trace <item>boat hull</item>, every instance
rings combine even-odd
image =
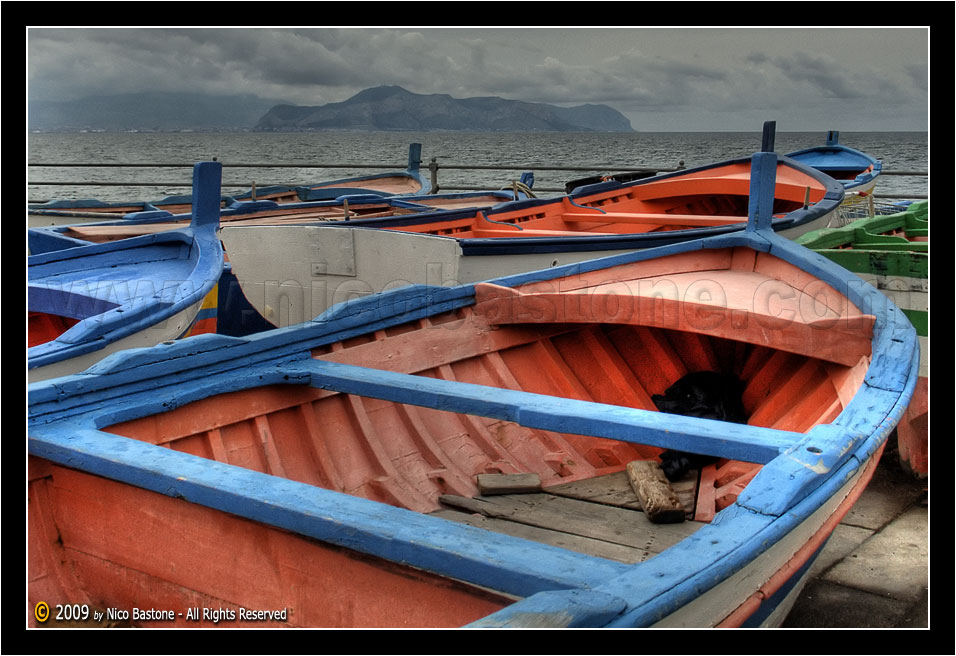
[[[920,352],[919,377],[911,404],[897,428],[897,439],[900,460],[904,467],[918,477],[927,477],[929,468],[928,447],[929,325],[928,292],[928,200],[910,205],[904,212],[859,219],[847,224],[843,229],[815,231],[804,236],[798,242],[838,263],[881,292],[903,311],[917,332]]]
[[[864,484],[913,393],[918,363],[914,329],[885,297],[830,262],[769,232],[768,195],[756,194],[754,230],[465,285],[404,287],[337,305],[313,322],[241,338],[208,335],[116,356],[94,371],[30,386],[29,432],[31,540],[37,595],[55,585],[92,604],[176,604],[170,622],[213,599],[231,607],[286,611],[279,620],[352,626],[425,622],[476,627],[647,627],[666,622],[695,626],[776,623],[821,545]],[[746,424],[659,410],[655,398],[695,373],[707,370],[737,377]],[[655,465],[668,449],[707,457],[677,483],[690,497],[677,521],[657,522],[630,474],[634,461]],[[531,473],[541,481],[539,492],[487,491],[482,478]],[[101,538],[122,526],[117,542]],[[755,165],[761,168],[773,155],[761,153]]]
[[[196,327],[196,333],[211,328],[205,314],[215,312],[216,285],[223,271],[223,252],[218,236],[218,195],[221,171],[219,163],[200,163],[193,169],[198,209],[189,225],[178,229],[105,244],[82,244],[31,255],[28,260],[28,368],[30,382],[82,371],[110,354],[130,348],[140,348],[187,335],[199,317],[204,324]]]
[[[200,299],[196,303],[180,312],[141,331],[112,343],[99,350],[27,370],[30,383],[77,373],[82,371],[111,355],[128,349],[149,347],[170,340],[178,339],[188,334],[196,322],[205,299]]]

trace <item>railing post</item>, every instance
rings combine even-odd
[[[432,157],[429,165],[429,169],[431,177],[431,187],[434,193],[438,193],[439,189],[438,182],[438,167],[437,158]]]

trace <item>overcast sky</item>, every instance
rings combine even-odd
[[[49,100],[156,90],[175,92],[203,90],[213,94],[249,93],[304,106],[343,101],[368,86],[397,85],[419,94],[444,93],[457,97],[490,96],[567,106],[588,103],[607,104],[627,116],[638,131],[751,131],[765,120],[775,120],[779,131],[927,130],[928,126],[929,33],[927,28],[466,28],[292,28],[270,27],[228,28],[32,28],[28,29],[28,99]]]

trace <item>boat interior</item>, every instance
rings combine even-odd
[[[747,223],[749,197],[749,161],[668,178],[653,179],[642,184],[562,198],[560,202],[528,206],[511,209],[504,207],[450,220],[427,220],[405,223],[368,223],[380,228],[464,238],[520,238],[562,236],[634,234]],[[781,165],[777,171],[775,198],[773,209],[774,215],[782,215],[819,202],[827,192],[823,184],[801,171]]]
[[[313,362],[396,375],[375,395],[350,392],[334,375],[319,389],[305,385],[273,385],[217,394],[169,411],[111,425],[106,431],[323,488],[620,561],[639,562],[683,539],[728,506],[779,448],[743,447],[736,458],[723,455],[717,441],[690,446],[711,459],[671,484],[685,510],[685,522],[662,524],[648,522],[624,473],[629,462],[656,459],[666,449],[688,449],[682,440],[613,439],[503,420],[462,407],[406,400],[407,386],[469,383],[468,394],[529,393],[559,402],[583,401],[609,409],[620,407],[659,412],[652,399],[689,372],[712,371],[735,375],[744,386],[741,399],[749,427],[765,427],[800,435],[837,417],[861,382],[869,361],[869,320],[831,288],[815,290],[831,325],[838,318],[858,326],[852,330],[817,331],[823,341],[808,336],[818,318],[767,331],[763,318],[744,304],[723,315],[712,305],[687,311],[685,274],[751,290],[768,279],[787,280],[798,304],[812,300],[804,291],[810,276],[770,255],[739,249],[706,257],[694,252],[613,269],[615,279],[594,281],[592,273],[562,279],[559,300],[550,280],[513,288],[477,285],[475,304],[313,349]],[[531,493],[482,496],[476,481],[480,474],[538,474],[541,488]],[[620,284],[652,281],[636,293],[651,302],[646,311],[619,312]],[[733,320],[724,334],[712,326],[717,315]],[[670,278],[679,294],[660,294],[660,287]],[[659,413],[665,434],[669,414]]]

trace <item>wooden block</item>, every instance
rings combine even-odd
[[[647,461],[639,460],[630,462],[626,466],[627,476],[641,504],[648,519],[655,523],[675,523],[685,521],[685,509],[656,461]]]
[[[539,475],[535,473],[525,474],[478,474],[477,483],[480,493],[486,496],[491,495],[539,492],[541,488],[541,483]]]

